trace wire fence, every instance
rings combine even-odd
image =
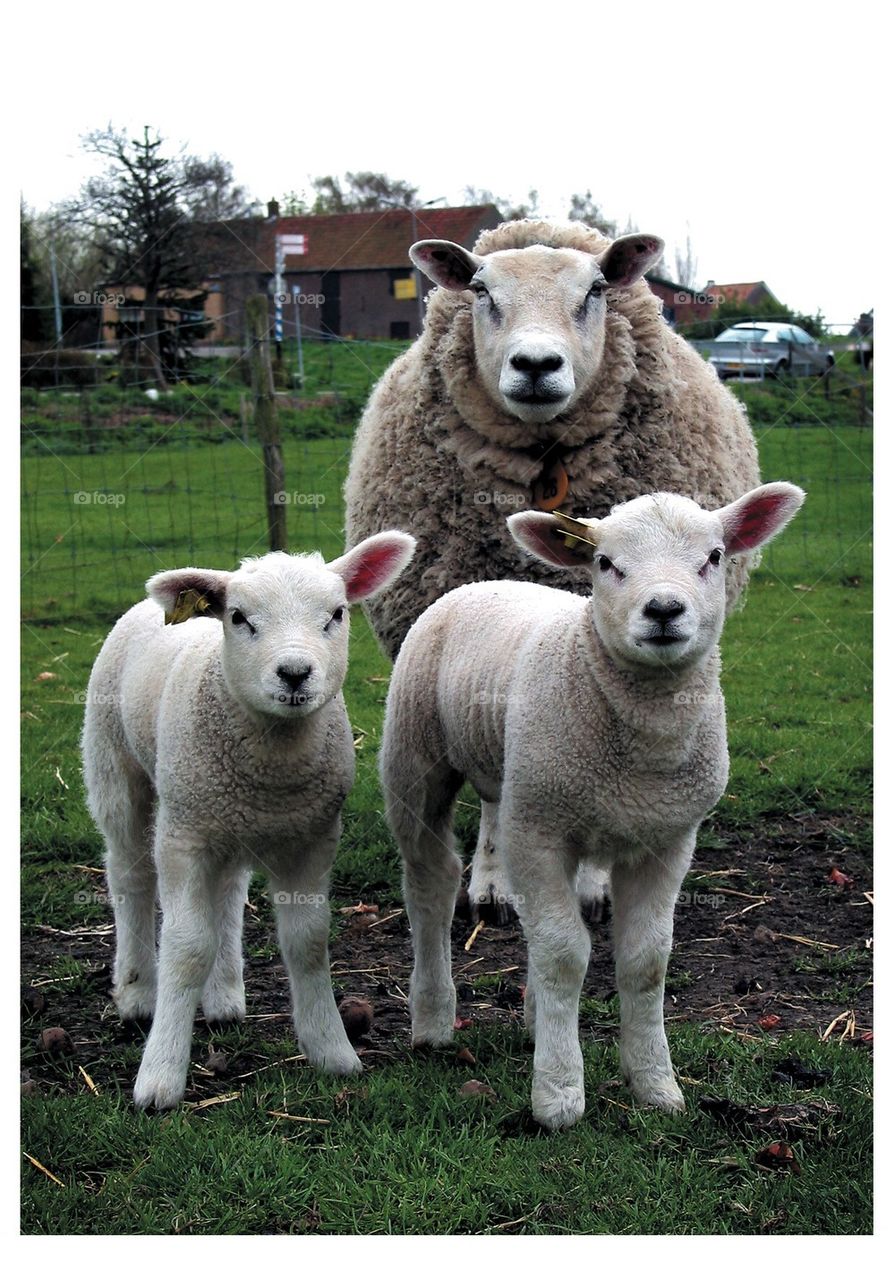
[[[231,568],[244,556],[268,550],[262,451],[251,422],[251,399],[238,356],[201,362],[193,381],[161,394],[145,378],[121,384],[110,364],[103,380],[85,386],[76,382],[23,390],[22,449],[22,601],[25,617],[37,621],[117,614],[141,597],[145,579],[158,570],[192,563]],[[822,580],[866,579],[870,569],[872,446],[871,419],[846,384],[831,398],[805,378],[758,390],[749,404],[765,477],[791,480],[807,489],[810,500],[792,529],[767,552],[762,570],[803,587]],[[278,395],[286,485],[283,494],[291,550],[321,549],[328,556],[343,548],[344,513],[343,492],[354,426],[373,384],[406,343],[307,342],[305,386]],[[95,353],[81,352],[82,363],[96,362]],[[280,382],[292,382],[287,366]]]

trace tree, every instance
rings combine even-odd
[[[162,387],[167,384],[159,353],[164,294],[180,288],[196,289],[215,264],[225,242],[223,221],[252,211],[243,189],[233,186],[230,165],[216,155],[206,159],[167,152],[165,140],[147,125],[140,139],[132,139],[111,125],[89,134],[83,140],[84,149],[108,162],[102,174],[86,181],[79,198],[67,207],[68,215],[90,231],[106,280],[113,285],[139,285],[144,291],[143,309],[148,327],[141,340],[155,377]]]
[[[600,206],[594,202],[591,190],[589,189],[583,194],[572,194],[568,216],[571,221],[577,221],[596,229],[609,238],[614,238],[617,233],[616,223],[607,218]]]
[[[498,197],[488,189],[479,189],[468,185],[464,190],[464,202],[469,205],[478,205],[493,204],[497,209],[502,221],[508,221],[539,217],[539,192],[535,189],[530,189],[525,200],[515,202],[503,197]]]
[[[311,210],[312,214],[329,214],[376,211],[394,208],[412,209],[418,201],[419,188],[399,179],[393,179],[384,174],[370,171],[347,172],[344,176],[344,185],[337,176],[327,175],[313,179],[311,184],[317,194]]]
[[[688,226],[686,240],[684,249],[677,248],[675,252],[676,273],[678,283],[688,288],[695,288],[697,283],[698,261],[693,250]]]

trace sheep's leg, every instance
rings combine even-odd
[[[156,925],[156,872],[152,857],[151,829],[153,796],[151,785],[145,777],[135,775],[122,763],[117,775],[117,785],[111,793],[103,786],[91,793],[91,803],[97,823],[106,838],[106,866],[108,890],[115,918],[116,948],[113,970],[113,997],[120,1017],[125,1021],[151,1019],[155,1008],[157,971]]]
[[[451,971],[450,931],[462,867],[454,849],[452,824],[453,804],[463,779],[443,763],[420,771],[416,767],[408,780],[408,758],[418,764],[418,757],[387,735],[382,758],[382,776],[388,821],[400,848],[404,863],[403,888],[413,941],[414,963],[409,990],[413,1045],[442,1045],[452,1040],[456,1010],[456,994]]]
[[[157,837],[157,861],[162,914],[157,997],[155,1015],[135,1084],[134,1101],[138,1107],[170,1108],[178,1104],[184,1094],[196,1010],[219,946],[220,934],[214,869],[201,842],[170,836],[161,827]]]
[[[582,920],[575,888],[575,864],[569,852],[558,848],[548,834],[533,831],[530,822],[509,827],[505,835],[507,858],[515,899],[528,943],[529,959],[526,998],[526,1018],[535,1040],[532,1110],[536,1121],[551,1130],[573,1125],[584,1112],[583,1060],[578,1037],[578,1006],[591,948],[590,936]]]
[[[620,1056],[622,1072],[638,1102],[665,1110],[684,1110],[684,1099],[674,1076],[665,1032],[663,1011],[665,974],[671,946],[675,902],[692,854],[694,838],[661,859],[653,855],[636,864],[617,862],[611,869],[617,986],[620,1003]]]
[[[516,914],[512,901],[512,895],[508,873],[499,856],[498,812],[500,807],[494,802],[482,801],[480,823],[477,845],[472,863],[469,887],[469,902],[475,919],[482,918],[499,925],[506,925]]]
[[[202,1008],[205,1019],[209,1022],[222,1023],[240,1021],[245,1018],[246,1006],[243,973],[243,959],[242,936],[245,907],[251,871],[235,868],[222,877],[216,888],[216,913],[221,923],[220,934],[220,946],[202,995]]]
[[[293,1015],[297,1043],[312,1065],[332,1074],[347,1075],[360,1072],[363,1066],[349,1041],[335,1002],[331,978],[328,947],[330,912],[328,896],[328,879],[338,837],[312,852],[303,853],[300,870],[271,877],[270,883],[276,912],[280,947],[289,975],[293,1001]]]

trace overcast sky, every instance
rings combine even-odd
[[[18,73],[19,182],[25,202],[38,210],[75,193],[91,165],[78,146],[81,134],[111,122],[136,131],[146,122],[196,155],[218,152],[232,163],[236,179],[260,199],[308,187],[309,176],[355,169],[379,170],[419,185],[421,202],[439,197],[458,204],[466,184],[518,199],[535,186],[546,214],[565,217],[570,194],[589,189],[609,217],[665,237],[670,271],[690,229],[701,284],[763,279],[786,304],[842,324],[873,305],[878,258],[871,244],[878,226],[872,138],[874,61],[882,39],[865,26],[868,10],[823,4],[713,4],[635,5],[610,19],[596,6],[453,3],[440,11],[409,3],[374,6],[319,5],[314,16],[297,3],[193,9],[163,0],[147,9],[119,5],[44,6]]]

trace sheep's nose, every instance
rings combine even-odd
[[[644,607],[643,612],[646,617],[664,624],[685,612],[686,605],[675,599],[660,599],[653,597]]]
[[[510,364],[517,371],[527,373],[535,380],[543,374],[555,372],[562,367],[564,361],[562,355],[552,354],[539,356],[527,355],[523,352],[511,356]]]
[[[313,667],[309,665],[298,667],[292,667],[280,666],[276,669],[276,673],[279,678],[293,693],[298,691],[305,682],[311,673]]]

